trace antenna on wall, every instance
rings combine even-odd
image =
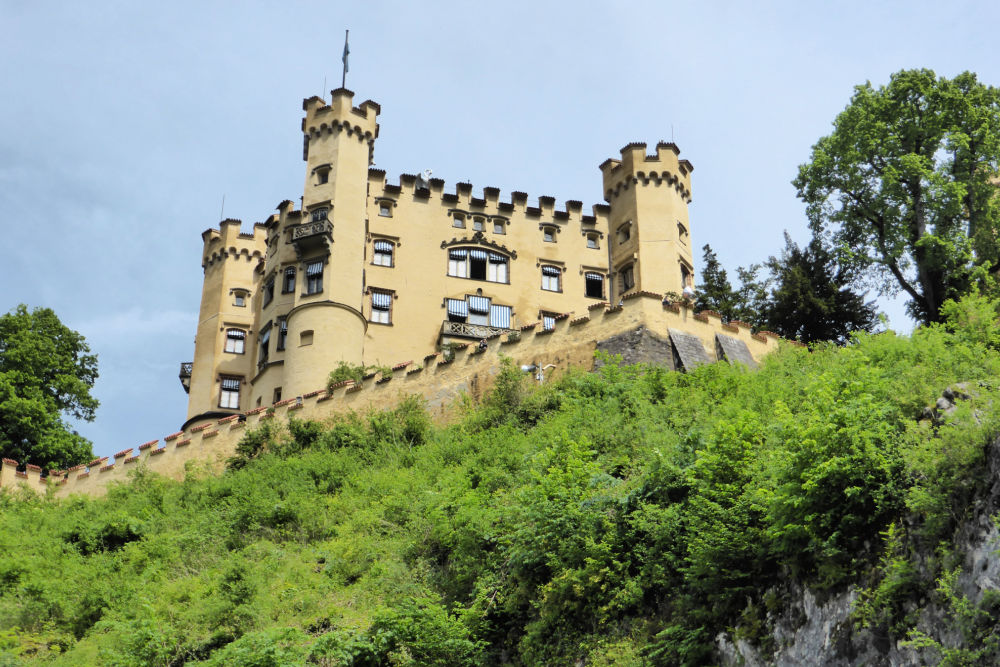
[[[220,211],[220,218],[219,216],[220,221],[224,219],[224,217],[225,193],[224,195],[223,193],[222,200]]]
[[[674,134],[674,126],[672,122],[671,124],[671,143],[675,143]]]
[[[325,94],[327,83],[327,79],[325,75],[324,76],[324,80],[322,89],[321,98],[325,104]]]

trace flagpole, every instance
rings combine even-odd
[[[348,42],[349,30],[345,30],[345,42],[344,49],[342,57],[343,65],[342,84],[341,88],[346,88],[346,74],[348,70],[348,63],[349,49]]]

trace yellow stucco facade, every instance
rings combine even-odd
[[[419,359],[446,343],[502,338],[532,322],[549,329],[561,316],[580,317],[596,304],[615,304],[632,293],[679,294],[694,281],[688,208],[692,167],[672,143],[660,143],[650,152],[645,144],[631,143],[601,165],[603,202],[587,208],[578,200],[557,207],[554,198],[515,192],[504,198],[496,188],[460,183],[449,189],[441,179],[404,174],[391,184],[383,171],[370,168],[378,134],[379,105],[368,100],[355,107],[351,90],[333,90],[329,104],[316,96],[303,101],[305,181],[300,209],[287,200],[250,234],[240,232],[240,221],[226,220],[203,234],[204,283],[193,362],[182,366],[182,380],[189,391],[188,425],[272,404],[319,388],[339,362],[388,366],[402,359]]]

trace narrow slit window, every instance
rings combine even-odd
[[[284,350],[286,345],[288,327],[286,318],[283,317],[278,319],[278,334],[276,344],[276,350]]]
[[[284,271],[283,276],[282,289],[282,293],[286,294],[289,293],[294,292],[296,279],[296,269],[293,267],[287,267]]]

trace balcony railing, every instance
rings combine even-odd
[[[179,379],[186,393],[190,391],[190,382],[193,365],[193,362],[182,362],[180,366]]]
[[[291,228],[291,242],[307,239],[309,237],[325,234],[332,234],[333,226],[329,220],[321,220],[312,222],[302,223]]]
[[[486,325],[471,324],[462,322],[443,321],[441,334],[444,336],[452,336],[477,339],[489,338],[514,331],[511,329]]]

